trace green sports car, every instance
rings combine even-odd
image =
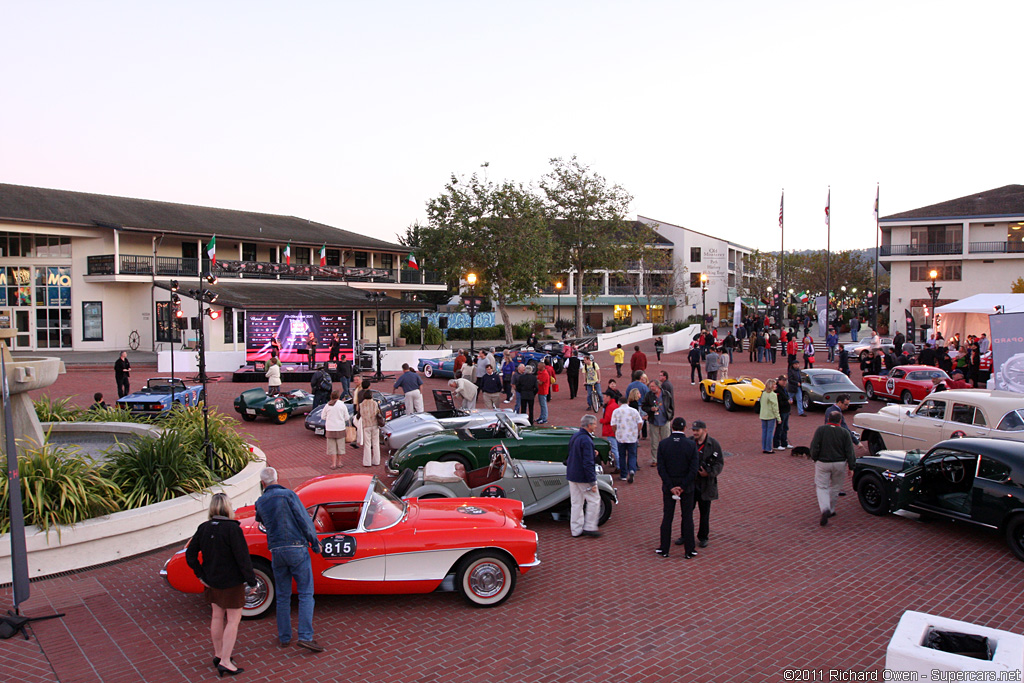
[[[430,461],[458,461],[469,471],[489,466],[491,448],[499,444],[504,444],[514,459],[565,462],[567,457],[569,440],[578,429],[562,427],[541,428],[516,426],[506,415],[498,414],[497,422],[493,427],[442,431],[426,435],[413,440],[400,449],[388,460],[387,467],[392,475],[407,469],[415,470]],[[610,445],[604,438],[594,437],[599,462],[610,462]]]

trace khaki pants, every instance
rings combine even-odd
[[[498,410],[503,399],[501,393],[483,393],[483,404],[484,408],[489,408],[494,410]]]
[[[380,465],[380,429],[375,425],[371,426],[363,425],[363,432],[364,443],[363,448],[363,465],[367,467],[372,466]]]
[[[829,462],[819,462],[815,462],[815,483],[817,499],[821,513],[835,511],[839,492],[842,486],[847,468],[847,461]]]
[[[671,435],[671,424],[667,423],[661,426],[656,426],[652,423],[648,421],[648,433],[650,441],[651,453],[651,461],[652,465],[657,464],[657,453],[660,442]]]
[[[424,404],[421,390],[417,389],[406,393],[404,397],[405,410],[406,414],[420,413],[424,412]]]
[[[570,521],[570,529],[572,536],[578,536],[584,531],[597,531],[600,508],[600,495],[595,484],[568,482],[570,493],[571,506]]]

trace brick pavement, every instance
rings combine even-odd
[[[318,597],[315,621],[318,639],[329,649],[320,656],[276,649],[273,618],[243,623],[236,652],[247,681],[405,680],[422,682],[500,679],[512,681],[781,681],[783,668],[880,669],[892,631],[904,609],[920,610],[996,628],[1024,632],[1021,592],[1024,565],[1013,557],[998,534],[942,522],[924,523],[900,516],[877,518],[862,512],[853,495],[840,499],[838,515],[826,528],[819,527],[810,462],[781,453],[762,455],[758,418],[749,411],[729,413],[719,404],[704,405],[682,375],[689,367],[680,353],[663,361],[676,386],[678,411],[690,421],[701,416],[729,454],[720,481],[721,499],[713,505],[711,545],[689,562],[676,552],[667,561],[654,556],[660,517],[660,496],[655,470],[643,466],[634,485],[619,485],[620,501],[600,539],[571,539],[566,525],[543,515],[527,520],[540,536],[541,566],[524,576],[507,604],[492,610],[470,609],[455,593],[416,596]],[[23,608],[31,616],[65,610],[68,618],[35,624],[32,641],[0,640],[0,671],[18,681],[169,681],[210,679],[207,608],[200,598],[171,591],[156,574],[171,549],[104,567],[33,583],[33,597]],[[296,420],[281,426],[260,422],[238,425],[258,442],[289,485],[328,470],[323,444]],[[114,393],[111,372],[73,369],[48,391],[87,405],[96,386]],[[578,424],[585,398],[568,401],[565,384],[551,404],[552,424]],[[812,412],[808,418],[791,417],[791,442],[806,445],[822,414]],[[210,402],[227,409],[243,385],[213,384]],[[752,365],[738,356],[730,371],[766,378],[783,368]],[[359,469],[360,453],[348,451],[346,470]],[[607,380],[610,358],[598,356]],[[9,590],[0,590],[0,604],[10,604]],[[642,442],[640,464],[646,465],[647,442]],[[444,381],[427,380],[428,389]],[[642,345],[654,359],[651,343]]]

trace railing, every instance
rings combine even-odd
[[[882,245],[879,250],[879,256],[883,257],[890,256],[946,255],[958,255],[963,253],[963,242],[959,243],[939,243],[912,245]]]
[[[444,284],[439,271],[404,269],[400,271],[401,284]]]
[[[157,257],[157,275],[166,276],[197,276],[199,272],[199,259],[195,258],[187,258]],[[122,258],[122,268],[123,266],[123,257]]]
[[[1013,241],[1015,242],[1000,241],[998,242],[971,242],[969,245],[969,253],[1024,253],[1024,242]]]
[[[637,285],[633,284],[634,285],[609,285],[608,290],[608,295],[630,295],[639,294],[639,289]]]

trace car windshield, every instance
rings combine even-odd
[[[397,524],[404,516],[406,509],[406,503],[394,495],[391,490],[375,477],[368,491],[362,525],[368,531],[381,530]]]
[[[840,383],[846,383],[846,375],[839,373],[829,373],[827,374],[815,374],[811,379],[813,384],[819,386]]]
[[[498,421],[504,428],[508,435],[518,440],[522,438],[521,437],[518,431],[518,427],[509,419],[507,415],[498,413],[497,417]]]
[[[924,450],[913,450],[907,451],[905,458],[905,468],[913,467],[919,464],[925,453]]]
[[[996,428],[1000,431],[1024,431],[1024,410],[1015,410],[1005,414]]]

